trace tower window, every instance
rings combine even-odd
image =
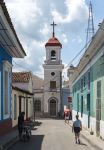
[[[50,81],[50,89],[56,89],[56,81]]]
[[[51,72],[51,75],[54,76],[55,74],[55,72]]]
[[[53,49],[51,52],[51,59],[52,61],[56,60],[56,53]]]

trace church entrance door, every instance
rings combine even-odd
[[[50,99],[50,116],[52,117],[56,117],[56,100],[52,99],[51,101]]]

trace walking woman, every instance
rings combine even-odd
[[[75,142],[80,144],[80,132],[82,129],[82,123],[79,119],[79,117],[80,116],[76,115],[76,121],[73,122],[72,131],[72,133],[74,129],[75,137]]]

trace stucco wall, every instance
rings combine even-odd
[[[12,93],[12,125],[13,127],[17,125],[19,113],[19,96],[30,97],[32,96],[30,95],[29,95],[20,91],[14,90],[13,88]],[[33,117],[33,98],[28,98],[28,114],[28,118],[31,117]],[[14,94],[16,94],[17,98],[17,117],[18,118],[14,119]],[[27,99],[25,98],[26,99],[22,98],[22,103],[21,108],[22,110],[20,111],[25,111],[25,120],[26,118],[26,101]]]
[[[83,94],[83,113],[82,118],[81,118],[83,123],[85,127],[87,127],[88,121],[87,101],[87,94],[90,93],[90,128],[92,128],[96,135],[96,119],[97,113],[96,115],[97,110],[96,106],[97,98],[97,82],[100,81],[101,81],[101,112],[100,129],[100,133],[104,138],[104,135],[102,135],[103,130],[104,126],[103,127],[104,115],[104,57],[103,50],[104,52],[104,47],[102,47],[99,51],[93,58],[80,74],[76,80],[73,85],[73,108],[76,113],[78,112],[80,115],[81,111],[81,97]],[[86,83],[84,87],[83,86],[83,90],[81,93],[81,79],[84,78],[84,75],[86,79]],[[88,88],[88,72],[90,72],[90,91]],[[77,101],[78,99],[78,93],[79,95],[79,106]],[[79,112],[78,109],[78,105],[79,107]]]

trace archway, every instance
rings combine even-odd
[[[51,99],[50,102],[50,116],[52,117],[56,117],[56,100],[55,99]]]

